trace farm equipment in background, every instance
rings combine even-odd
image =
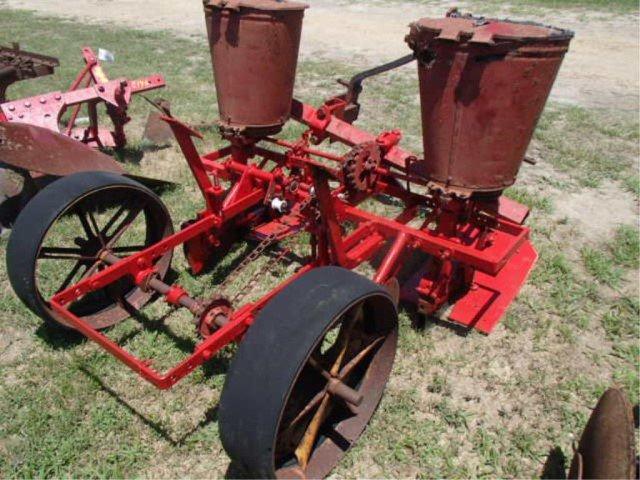
[[[0,194],[3,198],[0,208],[0,224],[6,227],[11,225],[19,212],[41,187],[48,184],[56,177],[83,171],[104,171],[124,174],[125,170],[108,155],[87,153],[87,147],[122,149],[126,144],[125,125],[131,120],[127,111],[133,95],[165,87],[164,77],[158,74],[134,80],[123,78],[111,80],[107,77],[97,57],[90,48],[84,47],[82,53],[85,65],[66,92],[57,91],[9,101],[3,98],[0,104],[0,152]],[[0,46],[0,60],[3,64],[0,76],[0,93],[15,79],[23,79],[51,73],[58,64],[56,59]],[[99,127],[98,109],[103,104],[106,112],[112,123],[112,128]],[[79,114],[86,106],[88,126],[79,126]],[[152,119],[146,130],[160,130]],[[74,140],[77,146],[58,137],[63,135]]]
[[[638,420],[634,414],[634,410],[627,395],[623,389],[613,387],[607,390],[600,398],[592,413],[575,450],[575,454],[571,463],[567,478],[576,480],[589,479],[618,479],[633,480],[637,479],[640,472],[638,468],[640,459],[637,457],[635,437]],[[636,413],[638,408],[636,404]]]
[[[34,53],[21,50],[19,44],[15,43],[10,47],[0,45],[0,103],[6,102],[6,92],[9,86],[16,82],[53,74],[55,70],[59,65],[59,61],[57,58]]]
[[[414,54],[365,73],[348,82],[348,91],[316,108],[292,98],[305,4],[272,0],[208,0],[204,6],[220,115],[219,125],[226,147],[201,155],[193,141],[202,135],[165,111],[162,118],[170,125],[204,199],[204,208],[176,234],[165,204],[143,185],[111,172],[79,173],[59,180],[39,193],[18,218],[7,249],[8,272],[13,288],[26,305],[43,319],[80,331],[159,389],[170,388],[233,341],[240,343],[226,379],[218,410],[222,442],[230,457],[255,477],[319,478],[326,476],[363,432],[379,402],[393,366],[398,336],[397,305],[401,299],[457,325],[489,334],[519,291],[538,258],[526,228],[527,208],[502,196],[503,190],[513,184],[573,33],[538,25],[463,16],[454,11],[442,19],[423,19],[413,24],[407,40]],[[399,146],[403,135],[397,128],[372,134],[354,125],[360,110],[357,100],[363,78],[410,62],[414,56],[418,63],[425,153],[423,159]],[[158,373],[150,359],[140,359],[99,331],[135,314],[155,295],[192,313],[194,328],[202,338],[191,355],[165,373]],[[181,247],[193,276],[208,271],[242,239],[256,245],[210,296],[197,298],[166,278],[175,248]],[[294,274],[259,298],[247,301],[262,273],[294,254],[301,260]],[[276,136],[291,118],[307,128],[299,139],[291,141]],[[372,280],[354,271],[368,262],[376,269]],[[387,207],[382,202],[397,206],[395,213],[378,214]],[[267,260],[261,268],[249,268],[259,257]],[[335,143],[331,152],[320,147],[326,140]],[[233,282],[242,284],[233,294]]]
[[[61,133],[90,146],[98,148],[122,148],[126,145],[125,125],[131,120],[126,113],[133,95],[165,87],[165,81],[162,75],[157,74],[134,80],[123,78],[111,80],[107,77],[97,57],[90,48],[84,47],[82,53],[85,65],[66,92],[59,91],[40,94],[29,98],[18,99],[0,104],[0,121],[4,122],[28,124],[46,128],[54,132]],[[102,104],[106,107],[106,112],[113,124],[113,130],[99,127],[98,108]],[[77,127],[79,112],[86,105],[88,116],[88,127]],[[63,115],[69,110],[70,114],[68,118],[63,119]]]

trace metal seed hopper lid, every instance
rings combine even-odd
[[[267,11],[298,11],[307,9],[309,6],[303,3],[295,2],[284,0],[204,0],[204,6],[222,9],[239,10],[242,8],[246,8]]]
[[[464,42],[488,44],[494,44],[498,41],[509,41],[519,43],[525,43],[539,41],[565,41],[573,38],[573,32],[557,28],[529,22],[518,22],[510,20],[486,19],[482,17],[474,17],[470,15],[462,15],[454,10],[444,18],[423,18],[411,24],[411,33],[407,39],[410,44],[419,38],[423,40],[427,37],[431,40],[439,40],[455,42]]]

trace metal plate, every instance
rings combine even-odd
[[[63,176],[83,171],[102,171],[122,174],[126,171],[109,156],[68,137],[41,127],[18,123],[11,123],[1,122],[0,127],[0,161],[18,168],[50,175]]]

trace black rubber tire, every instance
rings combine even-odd
[[[50,324],[59,326],[61,322],[54,317],[46,302],[38,292],[36,276],[36,261],[40,246],[53,222],[64,212],[73,201],[92,192],[108,187],[123,186],[138,189],[155,201],[158,207],[165,209],[168,223],[167,232],[174,232],[168,213],[162,202],[151,190],[135,181],[115,173],[103,172],[81,172],[57,180],[39,192],[27,205],[17,218],[8,243],[6,257],[8,277],[16,294],[31,311]]]
[[[311,271],[289,285],[264,308],[248,331],[238,349],[227,375],[219,406],[219,423],[222,443],[229,456],[253,478],[275,478],[277,473],[273,458],[274,446],[281,416],[291,388],[308,358],[335,318],[357,303],[369,297],[381,298],[380,315],[393,315],[397,335],[397,310],[386,289],[364,277],[348,270],[336,267],[322,267]],[[392,341],[395,355],[397,336]],[[372,408],[374,412],[379,402],[379,397]]]

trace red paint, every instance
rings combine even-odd
[[[523,225],[529,209],[496,193],[465,195],[445,191],[437,177],[426,176],[428,163],[398,146],[403,134],[397,129],[373,135],[340,118],[344,115],[345,101],[336,96],[318,109],[294,100],[290,103],[292,117],[309,128],[295,143],[263,136],[231,136],[229,146],[201,156],[192,139],[201,135],[175,118],[164,117],[171,127],[203,197],[205,209],[182,230],[140,253],[127,257],[51,298],[51,306],[68,322],[159,388],[170,387],[229,343],[241,339],[263,307],[288,284],[315,267],[332,264],[352,269],[376,257],[382,259],[374,279],[385,285],[397,275],[412,252],[420,251],[429,258],[415,269],[403,289],[403,299],[415,303],[424,313],[433,313],[450,302],[457,302],[449,318],[454,322],[489,334],[521,288],[538,257],[529,240],[530,230]],[[83,296],[128,275],[145,280],[149,268],[162,254],[185,243],[193,249],[192,268],[199,270],[208,250],[226,243],[222,235],[231,232],[253,239],[283,239],[306,231],[310,236],[311,257],[299,271],[256,302],[234,306],[230,321],[203,340],[189,357],[162,375],[152,369],[147,360],[136,358],[67,310],[69,305]],[[324,150],[318,145],[327,139],[350,147],[365,142],[378,142],[383,157],[371,188],[354,194],[345,187],[340,173],[344,157]],[[404,206],[395,218],[385,217],[359,207],[366,200],[385,194]],[[221,12],[212,0],[207,10],[210,37],[216,35],[211,22],[227,22],[234,12]],[[234,104],[224,103],[224,110],[240,120],[255,105],[245,104],[238,110]],[[176,285],[166,293],[166,300],[176,305],[188,293]],[[262,105],[254,114],[265,115],[260,127],[268,127],[273,118],[266,114],[276,112]],[[455,36],[454,25],[445,23],[444,36]],[[250,82],[260,81],[278,83],[278,79],[249,77]],[[290,98],[286,88],[277,102]],[[471,151],[468,168],[476,168]],[[221,87],[222,95],[228,95],[230,85]],[[212,50],[222,48],[213,37]]]

